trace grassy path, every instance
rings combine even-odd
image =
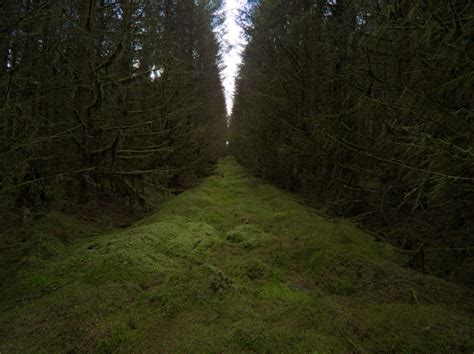
[[[330,220],[298,202],[295,197],[246,175],[230,157],[220,162],[215,175],[206,179],[198,186],[161,205],[160,210],[128,229],[91,236],[58,248],[48,259],[34,259],[0,290],[0,352],[69,352],[316,352],[461,352],[474,350],[471,294],[467,290],[437,278],[422,275],[402,267],[403,260],[388,245],[378,242],[348,222]],[[62,226],[70,232],[83,232],[79,222]]]

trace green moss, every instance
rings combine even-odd
[[[36,234],[22,266],[6,272],[11,275],[0,290],[0,352],[282,352],[394,352],[470,351],[474,347],[469,333],[473,323],[467,312],[473,302],[468,290],[433,277],[429,277],[403,268],[396,252],[344,220],[330,220],[302,203],[294,196],[250,177],[229,157],[219,163],[215,175],[204,180],[199,186],[161,204],[159,210],[128,229],[106,232],[57,212],[31,226]]]
[[[248,279],[252,281],[262,281],[273,280],[278,281],[282,279],[281,270],[263,261],[259,258],[255,257],[241,257],[235,265],[236,272],[238,276],[244,279]]]
[[[469,328],[472,324],[467,317],[454,310],[449,310],[445,306],[426,304],[416,306],[404,304],[391,304],[362,306],[355,309],[354,313],[365,319],[361,324],[361,330],[367,335],[362,344],[368,351],[397,352],[413,353],[418,352],[462,352],[469,348],[473,348],[474,343]],[[444,326],[450,322],[453,326]]]
[[[129,321],[126,323],[120,322],[112,325],[107,334],[101,339],[97,341],[95,349],[98,353],[114,353],[119,348],[126,346],[135,336],[134,330],[135,328],[133,321]]]
[[[304,289],[300,289],[294,286],[290,287],[284,284],[274,283],[269,283],[261,287],[260,292],[260,296],[266,299],[274,300],[278,300],[286,302],[297,302],[297,303],[310,301],[311,299],[310,295]]]
[[[226,233],[226,240],[235,243],[239,243],[245,248],[250,249],[258,247],[263,245],[269,240],[268,235],[257,225],[248,225],[238,225],[233,229]]]

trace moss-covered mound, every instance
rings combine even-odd
[[[200,185],[161,205],[160,210],[127,229],[103,233],[75,219],[56,213],[48,216],[48,227],[38,228],[40,239],[20,266],[3,274],[8,274],[0,289],[0,353],[18,352],[262,352],[470,352],[474,349],[471,293],[466,289],[440,279],[420,274],[403,267],[404,259],[391,247],[374,239],[346,221],[328,219],[300,203],[296,197],[247,176],[231,157],[221,161],[215,174]]]

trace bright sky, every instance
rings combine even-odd
[[[224,43],[223,53],[224,67],[221,75],[225,92],[227,112],[230,116],[232,109],[236,75],[238,71],[238,67],[241,62],[241,53],[245,44],[242,35],[242,30],[238,24],[237,19],[239,13],[239,9],[242,9],[245,2],[245,0],[224,0],[224,9],[226,17],[223,27],[223,34]]]

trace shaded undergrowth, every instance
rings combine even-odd
[[[217,352],[349,352],[425,352],[472,351],[472,303],[469,290],[437,278],[421,274],[403,267],[406,260],[387,244],[379,242],[346,221],[329,219],[300,203],[294,196],[249,176],[229,157],[219,163],[216,173],[198,186],[162,204],[157,211],[127,229],[101,232],[84,223],[57,213],[47,216],[43,248],[34,251],[0,289],[0,352]],[[51,236],[65,231],[78,234],[72,243]]]

